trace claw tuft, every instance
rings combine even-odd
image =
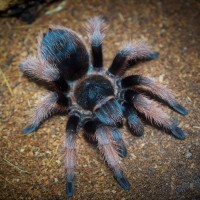
[[[114,176],[114,177],[118,183],[123,189],[128,190],[129,190],[131,186],[127,178],[124,176],[122,171],[119,172],[121,173],[116,173]]]
[[[188,112],[184,107],[177,103],[177,105],[176,103],[173,107],[174,110],[182,115],[187,115],[188,113]]]
[[[24,135],[29,134],[36,131],[38,127],[35,126],[31,124],[31,125],[28,126],[22,130],[22,134],[26,134]]]
[[[68,197],[72,197],[74,192],[74,183],[72,180],[71,182],[67,182],[66,185],[66,193]]]
[[[178,127],[174,127],[176,128],[172,129],[172,131],[171,131],[174,136],[178,139],[183,140],[185,139],[185,136],[183,130]]]

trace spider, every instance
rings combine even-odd
[[[107,29],[107,25],[102,17],[94,17],[86,22],[85,28],[88,35],[91,47],[91,56],[88,52],[84,43],[79,35],[70,29],[57,25],[50,25],[48,31],[41,33],[38,40],[38,55],[29,57],[23,62],[19,66],[24,73],[30,77],[38,79],[47,83],[51,86],[51,90],[39,103],[34,112],[32,124],[26,127],[21,133],[28,134],[37,130],[43,121],[53,114],[66,111],[69,116],[66,126],[65,148],[66,190],[67,196],[72,196],[74,192],[75,160],[76,154],[76,140],[79,129],[83,128],[85,134],[97,142],[99,149],[103,155],[108,166],[112,169],[114,178],[123,189],[130,190],[130,184],[123,172],[119,163],[120,157],[124,157],[128,154],[119,129],[122,125],[122,118],[126,118],[128,129],[133,135],[140,136],[144,135],[144,121],[154,126],[162,129],[166,132],[181,140],[185,138],[184,133],[178,126],[178,122],[166,114],[162,109],[158,107],[156,100],[166,105],[175,111],[185,116],[189,112],[177,102],[169,91],[164,86],[156,84],[153,79],[140,75],[131,75],[123,78],[123,75],[126,69],[139,63],[152,60],[158,58],[158,53],[151,50],[149,46],[141,41],[132,41],[125,43],[121,49],[114,58],[108,70],[103,70],[103,62],[102,43]]]

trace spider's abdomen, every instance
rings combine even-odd
[[[83,108],[87,110],[91,110],[92,111],[96,105],[105,99],[110,96],[114,96],[114,90],[109,80],[99,75],[94,75],[90,77],[81,82],[77,87],[75,91],[75,96],[78,104]]]
[[[85,46],[81,40],[75,33],[70,30],[66,29],[67,30],[61,30],[57,29],[55,30],[50,30],[44,37],[41,43],[41,49],[40,49],[42,57],[46,60],[51,64],[55,64],[62,74],[63,77],[67,80],[75,80],[81,77],[87,72],[89,65],[89,56]]]

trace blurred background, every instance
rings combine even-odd
[[[45,30],[51,24],[60,24],[79,32],[88,45],[88,40],[84,31],[83,25],[86,20],[99,14],[104,17],[109,27],[103,46],[104,54],[104,67],[108,68],[114,56],[121,46],[123,41],[134,39],[141,39],[148,42],[154,50],[159,52],[160,56],[157,60],[139,65],[129,70],[126,74],[141,74],[153,77],[159,82],[165,85],[173,91],[177,100],[189,110],[189,115],[184,117],[172,112],[167,108],[163,108],[173,116],[179,119],[181,128],[186,131],[186,139],[182,142],[161,131],[145,126],[145,137],[139,138],[131,135],[126,128],[122,129],[128,151],[128,156],[122,160],[124,171],[132,186],[129,192],[122,190],[113,178],[112,173],[105,164],[97,149],[84,138],[81,131],[78,137],[77,152],[77,164],[75,182],[75,192],[72,199],[118,199],[123,200],[130,199],[200,199],[200,105],[200,62],[199,57],[200,47],[199,43],[200,27],[200,2],[196,0],[160,0],[155,1],[147,0],[116,1],[112,0],[96,1],[66,0],[62,1],[50,0],[27,1],[23,0],[0,0],[0,139],[0,199],[66,199],[62,146],[65,133],[66,116],[55,116],[45,122],[37,132],[26,136],[22,135],[21,131],[28,123],[31,111],[35,103],[45,92],[45,88],[22,75],[17,65],[29,55],[36,54],[37,42],[37,36],[41,30]]]

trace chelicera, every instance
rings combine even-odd
[[[130,185],[123,172],[119,163],[119,158],[127,156],[127,151],[120,130],[123,117],[126,119],[129,131],[136,136],[142,136],[144,133],[144,123],[147,122],[154,126],[162,129],[180,140],[185,138],[183,131],[179,128],[177,120],[174,120],[159,107],[155,100],[155,98],[175,111],[183,115],[187,115],[187,110],[179,104],[177,102],[172,95],[164,86],[155,83],[153,79],[140,75],[123,76],[126,69],[141,62],[149,61],[157,58],[158,53],[151,50],[149,46],[143,42],[139,41],[126,42],[120,51],[116,55],[108,70],[103,70],[103,61],[102,44],[107,27],[103,19],[99,17],[94,17],[87,22],[85,27],[91,44],[91,56],[88,52],[84,43],[79,35],[70,29],[60,26],[54,25],[50,26],[47,32],[41,33],[38,42],[38,55],[29,57],[20,65],[20,69],[28,76],[44,81],[50,85],[52,91],[43,98],[39,103],[34,112],[32,124],[25,128],[22,132],[26,134],[36,131],[44,120],[55,113],[67,111],[69,118],[66,126],[65,157],[66,179],[66,192],[68,196],[72,196],[74,191],[74,184],[76,148],[76,141],[79,128],[84,128],[84,134],[88,135],[98,143],[98,148],[102,153],[108,165],[113,171],[114,177],[120,186],[125,190],[129,190]]]

